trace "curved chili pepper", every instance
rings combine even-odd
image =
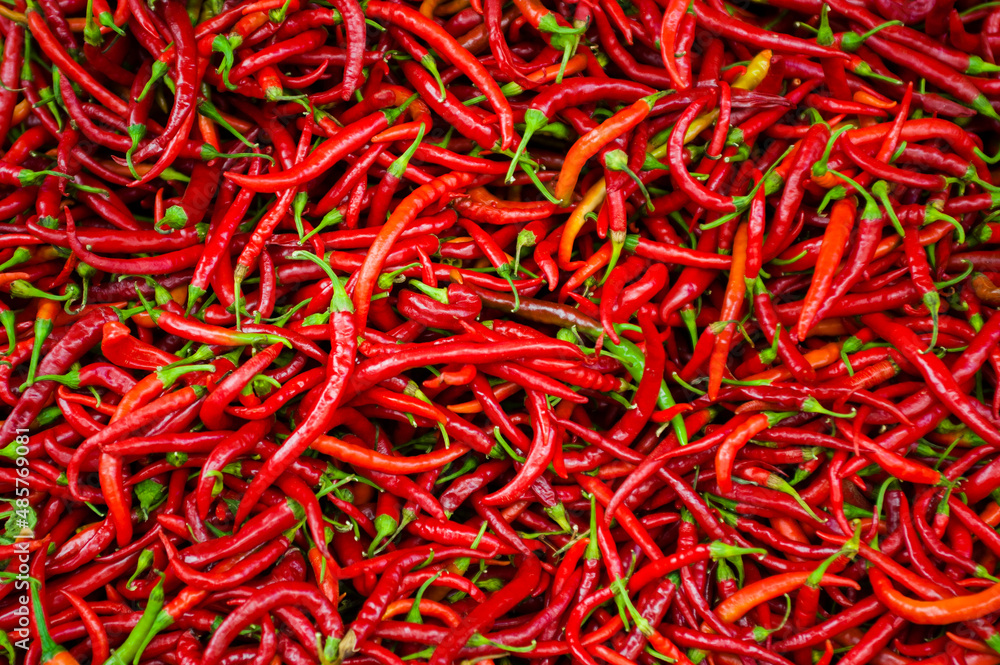
[[[350,303],[338,280],[334,278],[334,298],[331,302],[331,327],[335,352],[330,354],[326,369],[326,378],[319,399],[306,419],[296,430],[275,455],[268,460],[257,476],[249,491],[242,497],[235,521],[241,523],[263,493],[274,481],[313,441],[320,432],[326,431],[326,425],[332,418],[332,411],[342,399],[351,372],[356,345],[356,339],[353,326],[354,318]]]
[[[348,154],[368,142],[374,135],[390,126],[401,111],[397,109],[392,111],[382,111],[348,125],[326,140],[302,162],[289,169],[275,173],[254,176],[227,172],[225,176],[240,186],[252,191],[272,193],[287,190],[308,181],[325,172],[334,164]]]
[[[513,140],[513,115],[509,104],[497,85],[478,61],[441,28],[418,13],[404,6],[378,2],[373,2],[365,6],[365,12],[369,17],[382,19],[409,31],[427,41],[429,45],[450,60],[480,88],[498,116],[500,123],[501,149],[507,149]]]
[[[891,338],[911,363],[924,375],[928,382],[928,388],[960,419],[987,441],[1000,441],[995,430],[984,416],[970,404],[970,398],[960,390],[955,379],[936,357],[926,355],[920,352],[915,335],[909,329],[894,323],[883,314],[867,314],[861,319],[883,338]]]
[[[620,111],[599,126],[599,128],[581,137],[574,143],[566,157],[553,192],[554,196],[565,206],[569,204],[569,195],[574,188],[585,161],[596,153],[600,148],[633,128],[649,114],[655,102],[655,98],[644,97],[627,108]]]
[[[304,583],[282,582],[265,586],[262,592],[250,598],[229,615],[215,631],[205,650],[202,663],[216,663],[231,642],[248,623],[268,611],[286,604],[307,607],[316,619],[324,635],[337,640],[342,636],[343,626],[336,608],[312,586]]]
[[[471,183],[476,177],[471,174],[461,174],[456,172],[442,176],[416,190],[404,200],[381,229],[359,271],[353,297],[357,326],[363,330],[378,273],[381,269],[392,246],[407,226],[425,208],[445,193]]]
[[[240,366],[236,370],[217,385],[201,404],[200,417],[204,423],[213,429],[221,429],[225,421],[223,411],[231,399],[252,380],[255,375],[260,373],[273,362],[284,347],[281,343],[271,345],[256,355],[249,361]]]
[[[744,615],[755,606],[771,598],[779,597],[788,591],[793,590],[805,583],[812,573],[786,573],[775,577],[764,579],[740,589],[737,593],[723,601],[715,610],[721,620],[727,622],[734,622]],[[857,587],[857,582],[833,575],[823,575],[818,583],[822,585],[836,585],[852,587]]]
[[[822,58],[847,58],[842,52],[803,40],[775,33],[771,33],[739,20],[718,9],[701,2],[695,2],[693,6],[698,20],[703,27],[720,35],[733,38],[759,47]]]
[[[516,605],[534,590],[541,572],[541,565],[536,556],[525,556],[521,558],[517,577],[500,590],[491,595],[489,601],[477,606],[464,621],[460,629],[451,632],[435,651],[430,662],[439,665],[451,662],[452,655],[477,631],[482,631],[497,618]]]
[[[894,589],[889,578],[877,568],[869,571],[873,589],[879,600],[896,615],[907,620],[922,624],[939,625],[974,619],[990,613],[997,602],[997,596],[1000,591],[996,585],[985,591],[975,594],[931,601],[916,601],[908,598]]]

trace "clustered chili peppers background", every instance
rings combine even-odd
[[[0,652],[9,662],[180,665],[513,662],[905,665],[1000,664],[1000,505],[1000,286],[1000,193],[990,173],[1000,102],[1000,6],[943,0],[770,0],[740,7],[717,0],[424,0],[421,5],[381,0],[122,0],[18,0],[1,6],[0,319],[7,341],[0,366],[0,490],[6,502],[0,548]]]

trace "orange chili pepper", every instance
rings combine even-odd
[[[32,105],[27,99],[24,99],[15,106],[12,116],[12,126],[18,125],[27,119],[31,113]]]
[[[198,129],[204,142],[210,145],[217,150],[220,146],[215,124],[211,119],[199,113],[197,120],[198,124]]]
[[[946,632],[947,637],[952,641],[966,649],[977,653],[990,654],[996,653],[983,641],[960,636],[950,632]]]
[[[12,273],[0,273],[0,290],[9,290],[10,283],[18,280],[30,278],[30,274],[22,272],[14,272]]]
[[[1000,522],[1000,506],[997,502],[993,501],[980,513],[980,519],[981,519],[992,527],[996,527]]]
[[[430,470],[440,468],[467,453],[469,449],[465,445],[454,443],[447,449],[442,449],[429,453],[405,457],[398,457],[387,455],[352,444],[333,437],[324,435],[317,438],[311,445],[313,449],[360,468],[371,469],[399,474],[419,473]]]
[[[939,221],[928,224],[921,228],[918,235],[921,246],[927,246],[937,242],[954,231],[954,226],[945,221]],[[874,258],[880,258],[888,254],[902,244],[902,238],[897,235],[893,235],[885,238],[881,241],[876,249]]]
[[[591,277],[599,272],[611,260],[614,250],[612,243],[608,242],[595,252],[584,262],[579,266],[574,274],[568,279],[559,292],[558,301],[564,303],[570,293],[583,284]]]
[[[605,660],[612,665],[635,665],[635,661],[628,659],[607,647],[602,644],[595,644],[590,646],[590,650],[601,658]]]
[[[560,68],[560,64],[553,64],[541,68],[526,75],[528,79],[537,84],[549,82],[556,79],[559,73]],[[564,75],[570,75],[585,71],[587,63],[587,56],[580,54],[573,56],[568,60],[564,71]]]
[[[810,179],[813,184],[825,189],[830,189],[836,186],[844,184],[842,180],[828,171],[821,176],[812,175]],[[842,173],[853,177],[855,170],[853,169],[845,169]]]
[[[321,591],[327,598],[334,602],[339,602],[339,592],[338,581],[335,572],[339,570],[338,564],[329,556],[324,556],[322,552],[316,547],[311,547],[308,552],[307,556]]]
[[[803,356],[814,369],[822,368],[839,360],[842,343],[834,342],[807,353]],[[746,381],[762,381],[779,382],[792,377],[791,373],[783,367],[779,367],[756,374],[745,378]]]
[[[892,109],[897,106],[897,102],[885,98],[881,96],[862,89],[857,91],[853,95],[854,101],[881,109]]]
[[[725,599],[714,609],[719,619],[727,623],[734,623],[755,607],[761,604],[797,589],[803,585],[812,573],[805,571],[784,573],[761,579],[742,588],[734,594]],[[845,586],[860,590],[860,585],[853,580],[832,575],[823,575],[819,585],[828,586]]]
[[[422,598],[419,602],[420,613],[442,620],[448,627],[456,627],[462,623],[462,617],[451,607],[427,598]],[[383,621],[408,612],[413,607],[415,599],[407,598],[394,601],[388,605],[382,617]]]
[[[632,129],[648,116],[656,99],[656,95],[640,99],[627,108],[623,109],[577,140],[570,149],[561,168],[553,193],[556,199],[560,200],[563,206],[568,206],[581,171],[588,160],[596,154],[604,146]]]
[[[742,308],[746,290],[745,276],[748,242],[748,227],[745,222],[740,224],[734,236],[732,261],[726,290],[719,316],[720,322],[726,322],[725,327],[716,337],[709,361],[709,380],[707,392],[710,399],[714,400],[720,390],[726,361],[736,329],[736,321]]]
[[[651,646],[658,652],[673,660],[678,665],[691,665],[691,662],[684,653],[677,648],[671,641],[664,637],[654,629],[647,637]]]
[[[891,580],[879,568],[870,568],[869,577],[876,596],[892,613],[913,623],[924,625],[944,625],[977,619],[992,613],[1000,609],[1000,584],[996,584],[981,592],[963,596],[958,596],[928,601],[916,600],[906,596],[894,588]]]
[[[784,517],[775,517],[770,520],[773,527],[786,538],[795,542],[808,543],[809,541],[799,522],[793,519]]]
[[[575,240],[580,231],[586,223],[588,214],[597,210],[603,202],[607,195],[606,181],[602,178],[595,183],[584,195],[565,223],[559,243],[557,258],[560,266],[565,269],[575,269],[584,263],[580,261],[574,262],[570,260]]]
[[[420,5],[419,9],[419,13],[431,20],[434,17],[436,9],[441,2],[441,0],[423,0]]]
[[[823,239],[810,285],[801,310],[796,330],[799,339],[805,339],[814,318],[829,294],[836,272],[847,246],[848,239],[853,228],[856,214],[856,204],[844,199],[836,202],[831,210],[830,221],[824,233]]]
[[[444,17],[450,17],[471,6],[471,0],[452,0],[449,2],[444,2],[438,5],[435,10],[435,16]]]

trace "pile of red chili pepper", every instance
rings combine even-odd
[[[1000,187],[992,183],[1000,125],[1000,6],[968,0],[422,0],[120,0],[11,0],[0,6],[0,497],[0,660],[27,665],[267,665],[511,663],[774,665],[995,665],[1000,663]]]

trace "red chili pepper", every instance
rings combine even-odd
[[[731,16],[725,12],[701,2],[697,2],[692,5],[700,25],[716,34],[749,43],[757,47],[821,58],[847,58],[842,52],[800,39],[760,29]]]
[[[743,588],[734,595],[726,599],[716,607],[715,612],[722,621],[730,623],[735,622],[755,606],[772,598],[778,597],[801,586],[810,577],[811,573],[786,573],[761,580]],[[823,575],[817,584],[825,585],[836,585],[852,587],[856,587],[857,583],[851,580],[831,575]]]
[[[928,382],[927,388],[961,420],[987,441],[1000,441],[995,428],[991,426],[981,412],[972,406],[970,398],[960,389],[954,376],[946,369],[938,358],[921,353],[915,334],[908,329],[895,323],[883,314],[867,314],[862,317],[862,321],[878,333],[884,339],[891,339],[911,363],[918,369]]]
[[[513,114],[508,103],[497,85],[478,61],[441,28],[415,11],[400,5],[392,5],[380,2],[368,3],[364,12],[370,17],[384,20],[412,32],[426,41],[472,80],[483,92],[498,116],[500,123],[501,149],[507,149],[513,140]]]
[[[293,433],[277,453],[268,460],[258,474],[247,493],[241,499],[235,522],[242,523],[263,493],[277,478],[313,441],[320,432],[324,432],[333,416],[333,411],[342,398],[351,372],[356,346],[354,318],[350,303],[337,277],[331,277],[334,282],[334,298],[331,302],[331,341],[335,350],[328,358],[326,370],[326,379],[319,397],[308,417]]]
[[[785,413],[760,413],[754,415],[729,434],[719,447],[715,462],[717,484],[722,492],[728,494],[732,488],[731,476],[736,455],[743,446],[752,438],[765,429],[772,427],[791,414]]]
[[[205,649],[203,663],[217,663],[228,646],[239,633],[253,618],[271,609],[288,604],[300,605],[309,609],[314,616],[322,631],[328,638],[340,639],[343,632],[343,626],[335,606],[312,586],[301,582],[278,582],[265,586],[261,593],[253,596],[239,606],[237,610],[229,614],[216,630]]]
[[[472,182],[476,178],[471,174],[461,174],[456,172],[444,175],[417,189],[402,202],[379,232],[358,273],[353,296],[357,328],[364,329],[370,301],[376,280],[393,245],[408,225],[419,215],[422,210],[445,194]]]
[[[101,350],[103,355],[116,365],[138,369],[154,370],[181,360],[176,355],[168,353],[132,337],[131,332],[126,325],[117,321],[112,321],[105,324],[102,331]]]
[[[286,170],[266,175],[251,176],[228,172],[224,175],[238,185],[256,192],[265,192],[272,193],[290,189],[307,182],[330,169],[333,165],[345,156],[367,143],[374,135],[390,126],[402,109],[378,112],[344,127],[325,141],[304,161]]]
[[[684,89],[690,86],[690,80],[686,80],[681,74],[676,64],[677,42],[677,33],[681,20],[687,11],[688,5],[678,0],[671,0],[664,9],[664,15],[659,39],[661,55],[665,66],[674,84],[676,89]]]
[[[268,0],[232,7],[196,25],[182,3],[43,2],[5,13],[0,124],[8,134],[0,178],[18,190],[0,201],[0,315],[10,346],[0,373],[10,537],[27,502],[51,551],[32,560],[46,632],[75,658],[162,659],[172,645],[179,662],[481,660],[507,656],[553,665],[559,658],[630,665],[650,648],[675,661],[832,662],[836,640],[846,663],[909,658],[972,660],[998,643],[995,626],[964,604],[934,619],[950,625],[931,643],[903,623],[988,590],[1000,551],[996,438],[1000,263],[993,257],[992,180],[982,127],[998,92],[990,66],[953,43],[991,59],[1000,12],[834,1],[788,0],[747,14],[716,2],[548,5],[539,2],[397,5],[319,7]],[[0,585],[0,630],[19,631],[12,584]],[[335,614],[340,602],[355,606],[349,628]],[[816,15],[816,39],[794,31]],[[852,195],[866,199],[860,216],[844,207]],[[855,585],[867,566],[875,569],[873,585]],[[384,55],[404,54],[395,76]],[[107,514],[91,524],[85,501]],[[738,575],[725,559],[747,554]],[[0,552],[14,558],[20,538]]]

